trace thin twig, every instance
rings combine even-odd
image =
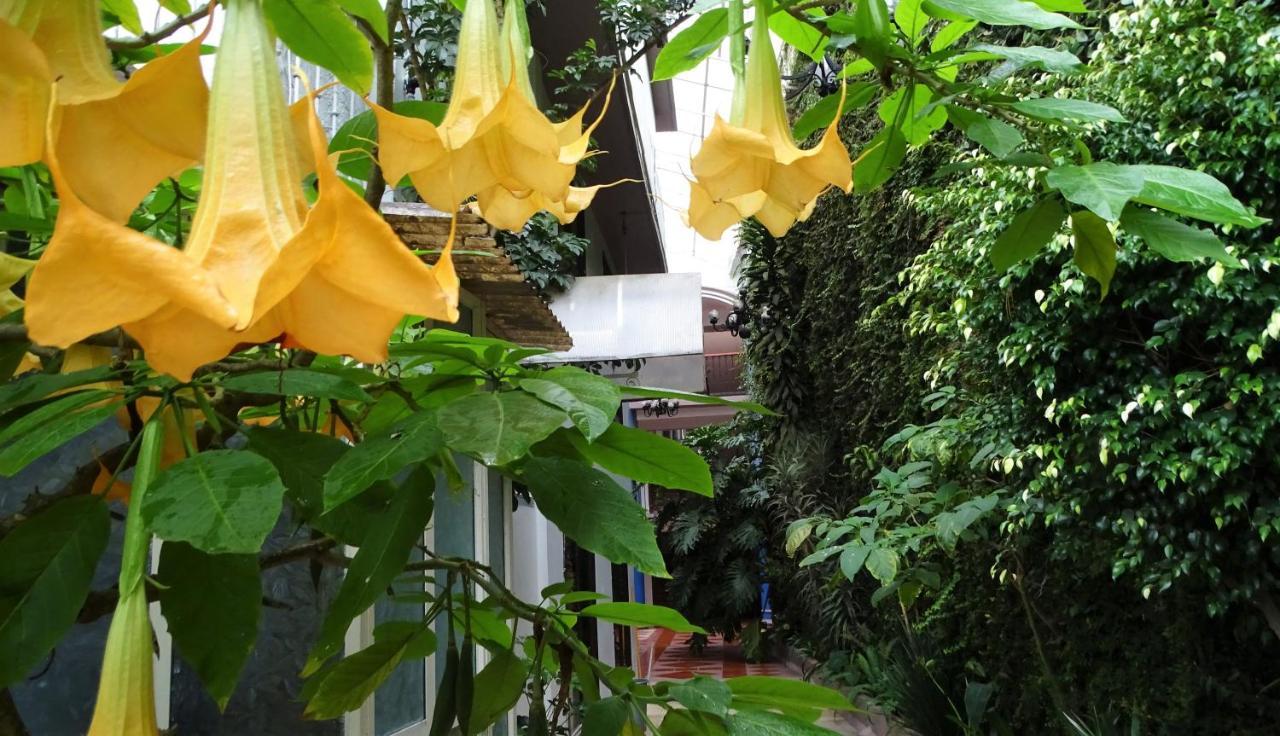
[[[215,3],[209,3],[190,13],[179,17],[168,24],[148,33],[143,34],[135,38],[111,39],[107,41],[108,47],[114,50],[123,50],[144,48],[165,39],[196,21],[207,16]]]

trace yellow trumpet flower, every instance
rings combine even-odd
[[[372,104],[379,126],[379,161],[389,182],[398,182],[407,174],[423,200],[442,211],[451,212],[463,201],[476,196],[478,213],[497,228],[519,230],[536,211],[548,210],[566,224],[588,205],[599,187],[570,187],[578,163],[588,155],[589,138],[600,118],[584,129],[585,107],[568,120],[554,124],[537,108],[528,73],[530,50],[523,31],[524,5],[520,0],[508,0],[501,29],[491,0],[468,0],[463,16],[452,95],[444,118],[438,127],[423,120],[405,117]]]
[[[215,72],[202,192],[184,250],[178,251],[130,229],[103,221],[74,200],[64,198],[52,241],[32,274],[26,316],[32,339],[61,347],[118,323],[141,344],[152,367],[186,381],[199,366],[227,355],[237,347],[277,339],[327,354],[348,354],[368,363],[386,360],[389,335],[406,313],[451,321],[457,320],[458,282],[447,248],[435,267],[428,266],[408,250],[381,217],[339,179],[310,96],[293,119],[286,107],[275,61],[275,45],[258,0],[229,0]],[[294,135],[294,121],[300,119],[321,190],[316,204],[308,210]],[[182,268],[190,280],[170,289],[164,278]],[[110,317],[83,314],[89,303],[111,311]],[[148,271],[154,283],[139,284],[135,277]],[[56,157],[49,165],[56,179],[60,171]],[[122,264],[102,260],[108,254],[127,261]]]
[[[202,155],[208,99],[199,59],[203,36],[141,67],[127,82],[118,80],[102,35],[98,0],[8,0],[8,9],[0,5],[0,166],[29,164],[41,158],[47,141],[62,162],[63,178],[83,202],[111,220],[124,222],[139,202],[159,181],[196,163]],[[46,121],[51,102],[56,108],[57,122],[46,142]]]
[[[782,237],[795,222],[807,219],[821,194],[833,185],[848,193],[852,188],[852,163],[837,131],[838,115],[827,128],[816,147],[806,150],[796,146],[783,102],[781,78],[766,22],[758,11],[752,34],[752,43],[745,78],[737,83],[730,123],[717,116],[712,130],[691,162],[691,195],[687,221],[700,235],[712,240],[718,240],[729,226],[753,215],[776,237]]]

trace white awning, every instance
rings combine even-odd
[[[552,301],[551,309],[574,340],[571,350],[535,357],[531,362],[556,363],[598,363],[598,371],[620,383],[636,385],[652,385],[689,391],[705,391],[701,289],[701,275],[697,273],[578,277],[569,290]]]

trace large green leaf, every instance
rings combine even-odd
[[[759,710],[746,710],[735,713],[728,721],[730,736],[834,736],[835,732],[814,724],[783,714]]]
[[[1120,112],[1109,106],[1084,100],[1057,98],[1028,98],[1013,103],[1012,108],[1028,116],[1044,120],[1068,123],[1108,121],[1115,122],[1124,122],[1125,118]]]
[[[372,397],[359,386],[344,378],[329,373],[296,368],[277,371],[251,373],[229,376],[222,381],[222,386],[226,389],[250,393],[287,396],[304,396],[329,399],[361,401],[372,401]]]
[[[855,82],[847,87],[843,93],[835,93],[824,97],[803,113],[793,125],[793,134],[796,140],[803,141],[819,129],[824,129],[836,119],[853,110],[867,104],[881,88],[878,84],[870,82]],[[843,94],[843,105],[841,101]]]
[[[142,501],[142,514],[152,532],[165,541],[186,542],[206,552],[256,554],[279,517],[284,491],[278,472],[268,460],[252,452],[231,450],[205,451],[185,459],[160,472]]]
[[[726,683],[733,693],[734,707],[751,706],[779,709],[785,711],[791,709],[819,709],[852,711],[856,709],[843,695],[832,689],[801,681],[762,676],[742,676],[727,679]]]
[[[631,602],[607,602],[590,605],[578,612],[580,616],[592,617],[626,626],[659,627],[677,632],[692,633],[706,633],[704,629],[691,623],[678,611],[662,606]]]
[[[505,465],[527,454],[531,446],[545,438],[562,425],[568,417],[565,411],[551,406],[522,391],[488,392],[466,396],[445,405],[439,410],[438,425],[445,437],[446,444],[454,450],[472,455],[489,465]]]
[[[997,239],[992,249],[990,257],[996,270],[1005,271],[1018,262],[1032,256],[1045,246],[1061,228],[1066,218],[1066,214],[1057,196],[1047,196],[1027,210],[1017,215]]]
[[[621,401],[621,391],[612,381],[577,368],[565,366],[539,373],[534,373],[533,377],[520,379],[519,386],[542,400],[566,411],[574,424],[588,440],[593,440],[608,429],[613,422]]]
[[[47,655],[74,623],[88,594],[98,560],[106,546],[110,530],[107,506],[97,497],[81,496],[60,501],[20,524],[0,540],[0,653],[0,689],[19,681]]]
[[[670,696],[689,710],[703,711],[719,716],[726,716],[733,696],[731,689],[722,681],[703,676],[699,676],[690,680],[672,684],[669,691]]]
[[[869,141],[854,163],[853,176],[855,191],[860,194],[865,194],[877,189],[890,179],[901,165],[906,151],[906,142],[898,128],[891,126],[887,126]]]
[[[663,577],[669,577],[662,556],[657,546],[654,529],[643,509],[628,492],[602,472],[578,462],[562,458],[530,458],[521,467],[522,479],[531,492],[541,513],[580,546],[614,562],[630,564],[640,571]]]
[[[674,709],[668,711],[659,726],[658,732],[660,736],[727,736],[728,732],[724,719],[703,712]]]
[[[613,423],[605,433],[590,443],[575,435],[569,435],[570,440],[582,455],[609,471],[643,483],[654,483],[670,489],[688,490],[707,496],[713,495],[713,483],[709,467],[703,458],[683,444],[657,434]]]
[[[529,664],[508,649],[500,649],[493,653],[493,659],[475,676],[473,701],[467,736],[481,733],[514,707],[522,694],[524,685],[529,673]]]
[[[962,17],[976,20],[989,25],[1006,26],[1026,26],[1040,30],[1059,28],[1080,28],[1079,24],[1065,16],[1047,11],[1032,3],[1021,0],[927,0],[926,8],[939,8]]]
[[[430,518],[433,506],[434,477],[424,466],[420,466],[397,490],[388,508],[374,520],[348,568],[338,592],[326,613],[317,641],[309,656],[303,674],[311,675],[330,657],[341,649],[346,631],[351,621],[375,603],[403,568],[414,545],[419,542]]]
[[[1143,189],[1144,181],[1142,175],[1131,167],[1105,162],[1099,162],[1081,166],[1063,166],[1051,169],[1047,176],[1047,184],[1060,191],[1067,200],[1085,207],[1107,221],[1118,221],[1126,204]]]
[[[264,10],[271,25],[281,41],[300,57],[328,69],[344,84],[361,94],[369,93],[373,78],[373,55],[368,42],[344,11],[342,6],[334,0],[265,0]]]
[[[0,476],[12,476],[37,459],[75,437],[93,428],[115,414],[123,402],[115,402],[61,414],[55,413],[48,407],[54,405],[63,406],[62,402],[73,404],[84,401],[83,394],[56,401],[31,413],[40,415],[27,420],[24,425],[38,424],[37,431],[30,431],[11,442],[0,451]]]
[[[109,391],[99,389],[97,390],[79,391],[61,396],[14,419],[0,430],[0,446],[44,426],[54,420],[79,410],[91,404],[105,402],[115,395]]]
[[[897,125],[906,143],[912,146],[919,146],[927,142],[931,135],[946,123],[947,117],[945,109],[939,105],[929,109],[933,96],[932,91],[924,85],[917,84],[910,87],[903,87],[885,99],[881,104],[878,110],[879,117],[889,126]]]
[[[715,8],[701,14],[693,23],[667,42],[660,52],[654,64],[653,81],[662,81],[694,68],[718,49],[729,31],[728,12],[725,8]]]
[[[786,12],[776,12],[769,17],[769,29],[790,46],[816,63],[820,63],[824,58],[829,41],[828,37],[818,30],[815,26],[800,20]]]
[[[627,722],[630,714],[630,707],[626,700],[618,696],[611,696],[589,704],[585,710],[582,729],[582,736],[618,736]]]
[[[897,553],[891,549],[879,547],[871,549],[865,560],[864,564],[868,572],[881,583],[885,585],[890,583],[896,578],[899,567],[899,558]]]
[[[141,35],[144,31],[140,16],[133,0],[103,0],[102,9],[114,16],[119,20],[122,27],[134,34]]]
[[[1139,165],[1130,167],[1138,172],[1145,181],[1142,191],[1135,197],[1136,201],[1196,219],[1222,224],[1232,224],[1252,228],[1269,221],[1251,214],[1230,192],[1226,186],[1209,174],[1171,166]]]
[[[1214,259],[1231,268],[1241,268],[1239,260],[1230,255],[1221,241],[1211,232],[1186,225],[1177,221],[1141,207],[1128,207],[1121,218],[1121,225],[1123,229],[1141,238],[1152,250],[1170,260],[1180,262],[1190,262],[1205,258]]]
[[[771,416],[775,413],[757,402],[728,399],[723,397],[692,393],[672,389],[632,386],[622,386],[621,391],[628,398],[671,398],[698,404],[724,406]]]
[[[987,44],[975,44],[971,49],[978,52],[988,53],[1011,62],[1021,68],[1028,67],[1042,69],[1046,71],[1068,74],[1077,73],[1083,70],[1084,66],[1080,59],[1070,52],[1038,46],[1020,47],[1010,47]]]
[[[390,676],[403,659],[425,657],[435,649],[436,638],[430,628],[408,622],[390,622],[375,629],[375,643],[346,657],[331,668],[315,676],[323,678],[305,707],[305,716],[314,719],[327,719],[340,717],[347,712],[359,708]]]
[[[222,709],[234,691],[240,673],[256,642],[262,592],[258,562],[255,555],[210,555],[184,543],[167,542],[163,545],[158,573],[161,609],[178,650],[186,662],[192,666],[207,691]]]
[[[1099,282],[1103,298],[1107,294],[1116,266],[1116,244],[1107,223],[1090,211],[1076,211],[1071,214],[1071,222],[1074,239],[1074,260],[1082,272]]]
[[[324,493],[324,509],[331,510],[359,494],[378,481],[392,479],[401,469],[413,463],[423,461],[437,454],[443,446],[443,436],[436,424],[434,412],[420,412],[399,423],[390,431],[372,437],[368,436],[336,461],[325,476]]]
[[[97,383],[112,379],[118,373],[110,366],[101,366],[91,369],[55,374],[32,374],[0,386],[0,411],[8,411],[13,408],[38,401],[57,392],[78,386]]]
[[[389,41],[389,30],[386,15],[379,0],[338,0],[339,5],[348,13],[367,22],[381,41],[385,43]]]
[[[994,119],[983,114],[957,106],[948,105],[944,108],[949,119],[970,138],[999,158],[1004,158],[1021,146],[1024,141],[1023,135],[1017,128],[1002,121]]]

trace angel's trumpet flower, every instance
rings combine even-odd
[[[837,131],[838,116],[830,123],[818,144],[810,150],[801,149],[795,144],[784,106],[780,74],[766,23],[759,4],[745,78],[738,81],[730,123],[717,116],[713,129],[690,164],[693,175],[688,222],[702,237],[718,240],[729,226],[754,215],[776,238],[785,234],[796,221],[803,221],[810,215],[819,196],[832,185],[848,192],[852,190],[852,164]]]
[[[7,14],[0,1],[0,166],[28,164],[40,159],[45,148],[53,149],[62,163],[62,176],[83,202],[111,220],[124,222],[139,202],[159,181],[196,163],[202,157],[208,96],[199,61],[203,36],[143,66],[125,83],[117,79],[101,31],[99,0],[10,0]],[[56,126],[46,128],[49,105],[55,105]]]
[[[32,274],[26,316],[34,341],[63,346],[104,328],[104,319],[83,315],[85,301],[99,303],[108,291],[117,299],[110,318],[138,340],[153,368],[186,380],[198,366],[228,355],[237,345],[265,342],[282,336],[290,343],[328,354],[346,354],[371,363],[386,359],[389,334],[406,313],[452,321],[457,319],[458,282],[447,248],[434,268],[413,255],[381,217],[339,179],[310,96],[297,111],[321,190],[316,204],[308,210],[290,111],[286,108],[275,59],[275,45],[258,0],[229,0],[214,78],[205,169],[201,195],[185,248],[180,252],[121,226],[103,222],[73,200],[63,202],[53,240]],[[87,269],[84,261],[107,253],[126,259],[129,266],[155,261],[152,278],[163,277],[175,258],[194,280],[185,289],[161,293],[162,288],[137,284],[134,272],[100,260]],[[207,299],[210,290],[226,299]],[[57,160],[49,168],[58,177]],[[60,238],[63,230],[78,237]]]
[[[584,129],[585,108],[565,122],[552,123],[536,106],[528,71],[530,51],[523,29],[524,9],[522,0],[508,0],[501,30],[491,0],[468,0],[463,17],[450,105],[439,127],[374,106],[379,126],[379,161],[389,182],[398,182],[407,174],[424,201],[445,212],[453,211],[459,203],[475,195],[480,214],[491,224],[502,229],[519,230],[535,212],[547,209],[567,224],[590,202],[597,188],[570,187],[578,163],[587,156],[590,135],[600,120]]]
[[[147,423],[143,430],[126,523],[118,585],[119,598],[108,633],[95,708],[87,736],[158,736],[154,695],[152,648],[153,639],[144,578],[148,558],[150,536],[140,510],[141,502],[157,471],[163,430],[161,417],[156,417]]]

